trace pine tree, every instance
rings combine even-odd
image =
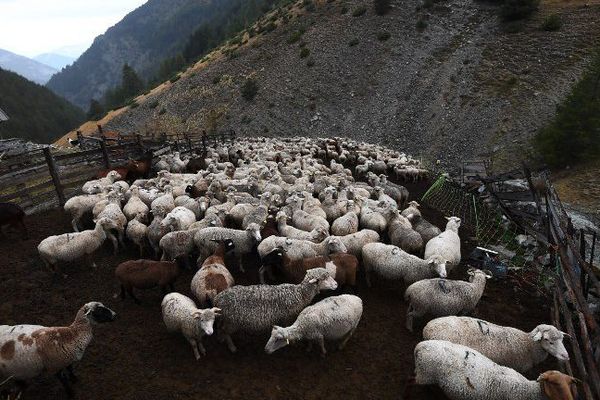
[[[139,77],[134,69],[126,63],[123,67],[122,72],[122,83],[121,85],[123,100],[129,99],[141,93],[144,87],[144,83]]]
[[[92,99],[87,113],[87,119],[90,120],[97,120],[101,118],[104,114],[105,113],[104,108],[100,102],[94,99]]]

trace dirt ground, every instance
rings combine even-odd
[[[95,327],[95,337],[75,371],[80,380],[75,386],[77,399],[126,399],[130,400],[175,399],[323,399],[397,399],[401,397],[406,383],[413,370],[413,348],[420,339],[420,334],[410,334],[405,327],[406,306],[402,300],[403,288],[388,282],[375,282],[372,289],[367,289],[361,275],[357,294],[364,300],[364,314],[358,329],[343,351],[331,351],[325,360],[316,353],[307,353],[303,346],[285,348],[269,356],[262,351],[269,334],[258,337],[234,336],[239,352],[233,355],[212,336],[205,341],[208,355],[196,363],[190,347],[182,336],[169,334],[163,326],[160,310],[161,293],[158,289],[140,293],[142,306],[115,298],[118,288],[112,271],[119,262],[138,257],[131,247],[114,257],[107,242],[96,257],[99,268],[93,271],[82,263],[64,266],[69,278],[55,277],[43,269],[36,250],[38,243],[47,236],[70,231],[69,221],[60,209],[29,217],[26,222],[31,235],[29,240],[21,241],[15,233],[0,241],[0,324],[34,323],[48,326],[69,324],[81,305],[89,301],[101,301],[119,314],[116,322]],[[489,282],[475,315],[487,320],[528,330],[549,319],[548,301],[514,288],[510,280],[494,281]],[[32,382],[23,399],[61,399],[67,397],[60,383],[52,376]],[[250,260],[253,267],[244,274],[233,271],[238,284],[258,283],[257,260]],[[412,391],[412,399],[441,399],[445,398],[436,388],[418,387]],[[188,270],[176,284],[176,290],[190,296],[189,285],[194,272]],[[443,217],[433,210],[425,210],[425,217],[443,227]],[[464,231],[463,259],[474,245],[468,238],[468,232]],[[462,268],[451,277],[465,280],[466,274]],[[422,193],[426,186],[408,187],[414,193]],[[541,370],[556,368],[553,361],[548,361]],[[535,378],[538,371],[532,371],[530,378]]]

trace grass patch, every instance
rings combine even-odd
[[[352,15],[353,17],[357,17],[361,16],[365,14],[367,10],[366,6],[359,6],[353,10]]]
[[[158,100],[155,100],[150,103],[149,103],[148,107],[151,109],[152,109],[156,108],[159,104]]]
[[[315,62],[313,58],[309,58],[306,63],[307,67],[313,67],[315,64]]]
[[[541,25],[541,29],[545,31],[559,31],[562,26],[562,22],[560,16],[557,14],[552,14],[545,17],[545,18]]]
[[[249,78],[247,78],[242,85],[240,90],[243,98],[249,101],[252,101],[255,97],[258,91],[258,85],[255,79]]]
[[[426,20],[422,17],[420,17],[417,22],[416,25],[416,29],[418,32],[422,32],[427,28],[427,24]]]
[[[353,47],[359,44],[359,39],[357,38],[352,39],[349,43],[349,46],[352,47]]]
[[[301,51],[300,52],[300,58],[305,58],[309,56],[310,54],[310,50],[306,47],[302,47]]]
[[[387,41],[389,38],[390,40],[391,35],[389,32],[385,31],[381,31],[377,33],[377,39],[380,41]]]

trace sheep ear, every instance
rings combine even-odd
[[[533,338],[532,336],[533,341],[539,341],[542,339],[543,335],[543,334],[540,330],[540,329],[536,327],[532,333],[533,333]],[[540,379],[539,377],[538,380]],[[541,378],[541,375],[540,376]]]
[[[195,310],[197,311],[193,311],[189,314],[195,319],[199,319],[202,313],[200,310]]]
[[[571,381],[572,379],[571,383],[574,384],[581,384],[582,382],[581,380],[574,377],[571,377]]]
[[[222,310],[220,308],[214,307],[210,310],[213,311],[216,315],[220,315]]]
[[[312,284],[317,282],[318,280],[316,278],[312,278],[314,279],[309,280],[309,284],[310,282]]]
[[[569,339],[572,339],[572,336],[569,334],[565,332],[561,331],[560,331],[563,335],[563,337],[565,337]]]
[[[536,380],[538,382],[544,382],[546,381],[546,377],[542,374],[541,375],[540,374]]]

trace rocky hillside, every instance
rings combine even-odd
[[[525,157],[529,137],[553,115],[556,105],[565,95],[586,66],[592,48],[597,45],[600,31],[600,2],[544,0],[536,14],[516,33],[505,33],[494,6],[469,0],[430,1],[424,6],[421,0],[394,1],[392,10],[384,16],[375,15],[369,0],[330,0],[317,2],[315,8],[299,2],[267,16],[257,27],[261,33],[251,38],[248,33],[213,53],[188,70],[175,83],[167,82],[138,99],[134,107],[111,113],[100,123],[124,133],[161,131],[184,132],[205,128],[232,129],[246,135],[343,135],[404,149],[453,166],[467,157],[490,156],[497,165],[514,165],[517,159]],[[549,32],[539,29],[544,17],[558,12],[564,24],[558,32]],[[251,101],[241,96],[241,88],[248,79],[257,84],[256,95]]]

